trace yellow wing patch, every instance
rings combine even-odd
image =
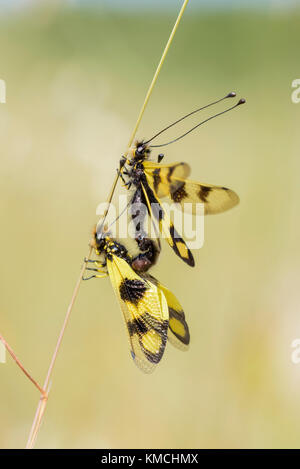
[[[190,211],[195,215],[197,212],[197,204],[201,203],[204,204],[204,215],[221,213],[230,209],[239,203],[239,197],[233,190],[224,187],[206,184],[202,184],[188,180],[179,182],[182,184],[174,191],[170,192],[170,198],[176,203],[180,204],[181,208],[185,210]]]
[[[159,287],[164,294],[167,301],[168,306],[169,310],[169,318],[168,339],[174,346],[182,350],[186,351],[188,348],[190,340],[190,335],[188,326],[185,320],[185,315],[183,309],[181,305],[173,293],[163,285],[159,283]]]
[[[146,373],[152,372],[161,359],[165,350],[166,344],[169,319],[168,305],[164,295],[152,282],[141,277],[135,272],[125,260],[112,254],[111,259],[107,259],[107,267],[111,282],[118,299],[120,303],[128,333],[132,357],[137,366]]]
[[[156,194],[156,188],[162,196],[168,196],[172,201],[181,205],[181,207],[196,214],[196,208],[199,203],[204,204],[204,214],[215,214],[223,212],[232,208],[239,203],[239,197],[235,192],[225,187],[207,184],[204,184],[186,179],[188,172],[185,163],[178,163],[169,166],[159,171],[159,165],[145,163],[144,165],[147,181]],[[190,206],[184,206],[187,202]]]
[[[148,161],[144,161],[143,164],[146,175],[149,183],[158,197],[163,198],[161,197],[169,196],[170,192],[173,192],[177,190],[179,184],[174,178],[185,179],[189,176],[190,172],[190,168],[188,164],[183,162],[175,163],[167,165],[163,165],[156,163]]]

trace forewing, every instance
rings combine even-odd
[[[120,303],[128,333],[131,347],[131,354],[134,361],[139,368],[146,373],[151,373],[162,358],[166,346],[168,326],[168,308],[166,300],[163,294],[159,292],[156,286],[149,281],[136,274],[125,260],[113,255],[111,260],[107,259],[107,266],[109,275],[115,292]]]
[[[170,196],[171,193],[176,191],[181,184],[174,178],[178,178],[182,180],[186,179],[190,173],[190,168],[188,164],[183,162],[175,163],[167,165],[156,163],[149,161],[145,161],[143,164],[145,173],[148,181],[150,185],[159,198]]]
[[[171,190],[170,197],[173,202],[180,204],[182,209],[195,214],[197,213],[197,204],[204,204],[204,214],[217,214],[229,210],[239,203],[239,196],[233,191],[225,187],[199,183],[188,180],[177,180],[178,184],[176,190]]]
[[[180,204],[182,208],[194,214],[197,214],[197,204],[204,204],[204,214],[217,214],[229,210],[239,203],[239,197],[234,191],[225,187],[201,183],[185,179],[189,176],[190,168],[186,163],[177,163],[173,165],[159,167],[159,164],[148,162],[144,162],[145,173],[150,186],[159,197],[168,196],[174,202]],[[187,202],[188,205],[184,207]]]

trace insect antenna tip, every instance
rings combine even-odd
[[[237,105],[240,105],[246,103],[246,99],[242,98],[238,101]]]
[[[228,98],[235,97],[236,95],[236,93],[235,92],[232,92],[228,93],[229,94],[225,97]]]

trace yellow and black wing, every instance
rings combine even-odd
[[[190,168],[188,164],[183,162],[168,164],[170,165],[164,165],[156,163],[149,161],[144,161],[143,166],[148,180],[156,195],[160,198],[167,196],[172,192],[176,191],[180,183],[177,182],[175,178],[177,178],[185,180],[190,174]]]
[[[162,291],[159,291],[156,285],[135,273],[128,263],[122,258],[112,255],[112,259],[107,259],[107,267],[111,282],[118,299],[120,303],[128,333],[131,347],[131,354],[134,361],[139,368],[146,373],[152,372],[161,359],[165,350],[167,339],[169,319],[168,308],[167,302]]]
[[[191,266],[195,265],[193,256],[182,237],[179,234],[175,228],[167,213],[164,209],[159,199],[150,186],[146,186],[142,183],[142,187],[145,197],[149,212],[151,215],[152,219],[156,219],[159,226],[159,229],[175,253],[186,263]]]
[[[174,202],[181,205],[184,209],[195,214],[197,213],[197,204],[201,203],[204,204],[204,214],[215,214],[223,212],[232,208],[239,203],[239,196],[233,191],[225,187],[207,184],[204,184],[186,179],[188,172],[185,163],[179,163],[160,169],[160,165],[152,162],[144,162],[145,175],[150,186],[156,194],[156,188],[162,196],[167,196]]]
[[[148,279],[157,286],[158,290],[162,292],[165,297],[167,301],[169,313],[168,339],[173,345],[181,350],[185,351],[188,349],[190,341],[190,336],[189,329],[187,323],[185,319],[185,315],[182,307],[175,295],[167,288],[163,285],[154,277],[148,274],[143,274],[143,278]]]
[[[159,289],[161,289],[167,301],[169,312],[169,318],[168,339],[174,346],[182,350],[187,350],[189,345],[190,339],[190,335],[188,326],[185,319],[185,315],[181,305],[173,293],[168,289],[164,286],[159,283]]]

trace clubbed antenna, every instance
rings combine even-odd
[[[177,120],[160,131],[156,134],[150,139],[146,142],[143,143],[147,144],[151,142],[151,141],[173,126],[187,118],[194,114],[198,112],[214,105],[228,98],[231,98],[236,96],[236,92],[230,92],[225,96],[215,101],[197,109],[189,113]]]
[[[175,142],[181,139],[203,124],[217,117],[230,111],[234,109],[240,105],[245,103],[247,101],[243,98],[242,98],[233,106],[227,109],[208,118],[198,124],[180,136],[169,142],[163,144],[155,145],[150,145],[151,148],[156,148],[165,146]],[[227,95],[226,97],[232,97],[228,95]]]

